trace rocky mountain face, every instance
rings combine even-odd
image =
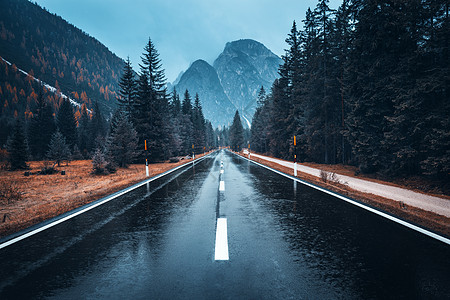
[[[217,72],[220,80],[225,92],[230,100],[236,107],[239,111],[241,116],[251,122],[254,113],[256,109],[256,96],[262,85],[269,92],[273,82],[278,76],[278,68],[282,61],[278,56],[273,53],[262,44],[254,40],[246,39],[227,43],[224,50],[215,61],[213,65]]]
[[[244,126],[249,127],[256,108],[256,98],[260,87],[264,86],[265,90],[269,91],[273,82],[278,76],[278,67],[282,63],[281,59],[259,42],[247,39],[227,43],[224,50],[215,61],[213,67],[203,60],[196,61],[186,71],[175,85],[176,90],[182,95],[187,88],[193,97],[198,92],[204,111],[205,117],[211,121],[214,127],[231,124],[235,111],[239,110]]]
[[[214,127],[226,125],[233,120],[228,117],[234,115],[236,108],[230,101],[224,91],[217,74],[214,68],[204,60],[196,60],[182,75],[178,82],[175,86],[182,100],[186,88],[188,90],[193,100],[194,100],[195,94],[198,93],[202,106],[204,115],[206,119],[209,119]]]

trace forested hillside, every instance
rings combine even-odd
[[[423,174],[448,179],[450,170],[450,65],[449,54],[450,26],[448,2],[431,0],[385,1],[368,1],[344,0],[337,11],[330,9],[327,0],[320,0],[316,8],[306,11],[303,30],[299,30],[295,22],[286,40],[288,47],[283,58],[284,64],[279,68],[280,77],[274,84],[267,97],[262,91],[252,125],[252,149],[288,159],[294,155],[293,136],[297,136],[297,156],[300,160],[324,163],[340,163],[357,165],[362,172],[405,176]]]
[[[123,60],[116,56],[97,40],[59,17],[26,0],[1,0],[0,5],[0,56],[31,75],[48,84],[58,89],[81,104],[85,103],[88,109],[92,108],[94,102],[98,101],[100,108],[106,113],[111,113],[115,107],[117,84],[123,65]],[[2,108],[15,102],[16,107],[12,112],[21,115],[27,110],[32,111],[34,104],[27,100],[39,92],[36,88],[28,89],[23,87],[25,78],[21,74],[13,75],[7,73],[3,65],[0,76],[4,79],[1,83],[2,93],[1,102]],[[10,117],[11,108],[2,113],[2,117]],[[54,109],[57,109],[59,99],[53,99]]]

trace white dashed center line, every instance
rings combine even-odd
[[[225,218],[218,218],[217,221],[216,233],[215,252],[215,260],[229,260],[228,248],[227,233],[227,219]]]

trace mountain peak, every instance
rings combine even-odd
[[[257,93],[262,86],[269,91],[273,82],[278,76],[278,67],[283,61],[261,43],[251,39],[242,39],[226,43],[223,51],[214,62],[213,66],[201,59],[194,61],[176,84],[176,89],[181,93],[188,89],[191,95],[198,93],[204,110],[205,117],[209,119],[214,126],[229,124],[237,108],[245,125],[249,126],[257,106],[256,99]]]
[[[270,90],[273,82],[278,76],[278,68],[282,61],[281,59],[261,43],[250,39],[243,39],[227,43],[224,50],[214,62],[214,66],[226,94],[230,100],[240,112],[241,117],[251,120],[256,109],[256,98],[258,90],[263,86],[266,90]]]
[[[228,42],[226,45],[223,53],[241,52],[250,56],[255,56],[262,57],[260,56],[269,57],[278,57],[265,46],[265,45],[257,41],[250,39],[241,39],[236,41]]]

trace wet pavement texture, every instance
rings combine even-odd
[[[0,250],[0,299],[31,299],[35,298],[64,299],[325,299],[450,299],[450,246],[331,196],[300,184],[225,151],[214,154],[195,165],[188,166],[87,212]],[[217,218],[227,218],[229,260],[214,261]],[[219,191],[219,180],[225,181],[225,191]],[[224,172],[220,174],[222,160]]]

